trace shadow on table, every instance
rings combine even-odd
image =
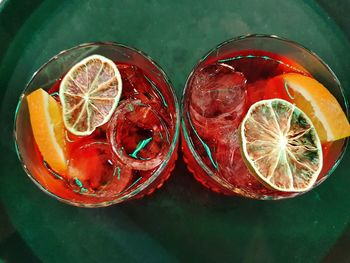
[[[180,262],[185,262],[201,260],[205,262],[226,261],[232,257],[232,246],[238,242],[237,236],[241,236],[242,242],[256,251],[255,255],[243,252],[246,261],[251,262],[260,256],[272,260],[270,248],[260,244],[267,244],[265,229],[260,215],[267,214],[265,202],[225,196],[216,194],[202,186],[188,172],[180,152],[177,165],[172,175],[162,188],[155,192],[152,196],[122,204],[118,206],[107,208],[106,212],[108,217],[117,218],[121,213],[128,218],[130,223],[140,228],[154,241]],[[222,253],[213,253],[220,247]],[[229,218],[233,218],[234,214],[234,220],[230,222]],[[279,205],[276,203],[269,206]],[[224,233],[228,233],[225,237]]]
[[[31,250],[11,224],[9,219],[3,206],[0,201],[0,262],[26,262],[30,263],[33,262],[40,262],[40,260],[33,254]]]
[[[349,248],[350,250],[350,225],[349,223],[343,234],[337,241],[334,245],[328,252],[321,262],[323,263],[344,262],[350,262],[350,253]]]

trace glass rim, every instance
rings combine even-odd
[[[185,117],[184,109],[185,95],[189,85],[189,81],[191,80],[192,76],[197,69],[209,56],[215,52],[220,48],[231,43],[241,40],[252,38],[265,38],[280,41],[286,43],[291,44],[300,48],[304,51],[310,54],[320,62],[330,73],[334,81],[338,87],[340,91],[342,99],[344,103],[345,113],[349,120],[349,107],[347,99],[343,88],[340,82],[335,74],[328,64],[321,59],[317,54],[308,48],[297,42],[276,35],[262,34],[247,34],[245,35],[237,36],[224,41],[215,46],[205,53],[193,67],[185,83],[181,99],[180,109],[181,121],[181,127],[184,139],[191,153],[195,160],[204,171],[208,177],[209,177],[220,183],[223,180],[215,174],[204,162],[195,149],[193,144],[191,140],[188,135],[187,131],[191,128],[187,126],[185,121],[186,115]],[[349,142],[349,138],[345,138],[344,143],[342,147],[341,152],[331,169],[329,169],[322,179],[315,183],[311,190],[316,187],[331,175],[338,166],[344,156]],[[231,188],[227,186],[227,182],[225,185],[220,184],[232,193],[236,193]],[[307,193],[309,191],[303,192],[297,194],[300,195]],[[284,199],[289,197],[282,197],[276,199]]]
[[[50,196],[64,203],[80,207],[93,208],[104,207],[125,201],[132,198],[152,184],[160,175],[164,170],[168,164],[177,147],[179,138],[180,122],[180,108],[176,94],[170,79],[160,65],[144,52],[125,44],[109,41],[98,41],[96,42],[87,42],[61,51],[52,57],[35,71],[32,75],[22,91],[16,106],[13,128],[13,134],[16,152],[22,167],[29,178],[44,192]],[[89,46],[109,46],[125,48],[134,52],[138,53],[151,63],[161,74],[174,100],[175,108],[175,131],[167,154],[164,160],[153,174],[143,183],[139,185],[129,193],[125,195],[116,194],[119,196],[110,201],[104,201],[96,203],[92,203],[76,202],[59,196],[47,189],[37,181],[35,177],[31,173],[24,162],[19,150],[17,135],[17,120],[19,108],[27,90],[38,74],[51,63],[67,53],[73,52],[78,49]]]

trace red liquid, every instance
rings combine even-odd
[[[188,83],[184,108],[187,130],[187,134],[200,158],[215,176],[210,177],[195,160],[183,138],[183,148],[185,159],[190,170],[201,183],[215,191],[230,195],[237,194],[260,199],[278,198],[294,196],[295,193],[278,192],[265,187],[249,172],[242,158],[237,130],[249,107],[255,102],[266,99],[280,98],[293,103],[283,84],[278,82],[274,77],[286,73],[297,73],[312,77],[303,67],[284,57],[269,52],[253,50],[245,50],[226,55],[220,58],[210,59],[204,62],[196,69]],[[317,180],[316,185],[323,181],[328,172],[333,166],[340,155],[344,141],[340,140],[334,143],[323,144],[323,168]]]
[[[98,128],[90,136],[76,136],[66,131],[66,143],[68,155],[68,169],[66,174],[58,174],[53,171],[44,162],[37,148],[37,154],[44,164],[35,177],[41,185],[59,197],[74,202],[91,204],[111,201],[117,198],[122,198],[140,185],[146,182],[158,171],[161,164],[165,160],[175,133],[175,106],[172,102],[171,94],[167,91],[168,87],[151,79],[139,68],[133,65],[116,63],[122,78],[123,88],[120,101],[112,117],[109,122]],[[169,176],[174,167],[177,154],[175,149],[168,164],[154,182],[138,193],[135,197],[139,197],[152,193],[155,189],[160,187]],[[58,92],[60,84],[60,79],[50,88],[49,93],[59,102]]]

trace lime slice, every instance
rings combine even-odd
[[[301,192],[309,190],[314,184],[322,168],[323,162],[321,143],[314,126],[308,116],[298,108],[292,104],[282,99],[272,99],[257,102],[251,106],[241,124],[240,129],[240,137],[242,156],[251,172],[266,186],[275,190],[287,192]]]
[[[95,129],[109,121],[119,101],[122,90],[122,83],[120,74],[114,62],[100,55],[93,55],[84,59],[72,67],[64,77],[60,85],[59,95],[62,104],[64,124],[68,131],[76,135],[82,136],[91,134]]]

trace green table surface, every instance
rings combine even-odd
[[[73,207],[59,202],[40,191],[24,173],[15,153],[12,134],[14,113],[18,97],[30,77],[36,69],[58,52],[84,42],[99,41],[115,41],[139,48],[147,53],[161,65],[172,80],[179,98],[187,76],[196,62],[205,52],[219,43],[234,36],[250,33],[274,34],[294,40],[312,49],[326,61],[338,76],[348,97],[350,92],[350,36],[350,1],[274,0],[215,0],[190,1],[184,0],[171,1],[151,0],[69,0],[65,1],[49,0],[16,1],[4,0],[0,5],[0,234],[0,262],[221,262],[350,262],[350,155],[348,150],[344,159],[332,176],[317,189],[294,199],[279,201],[258,201],[218,195],[207,190],[194,180],[185,167],[180,154],[175,171],[162,188],[149,197],[102,209],[85,209]]]

